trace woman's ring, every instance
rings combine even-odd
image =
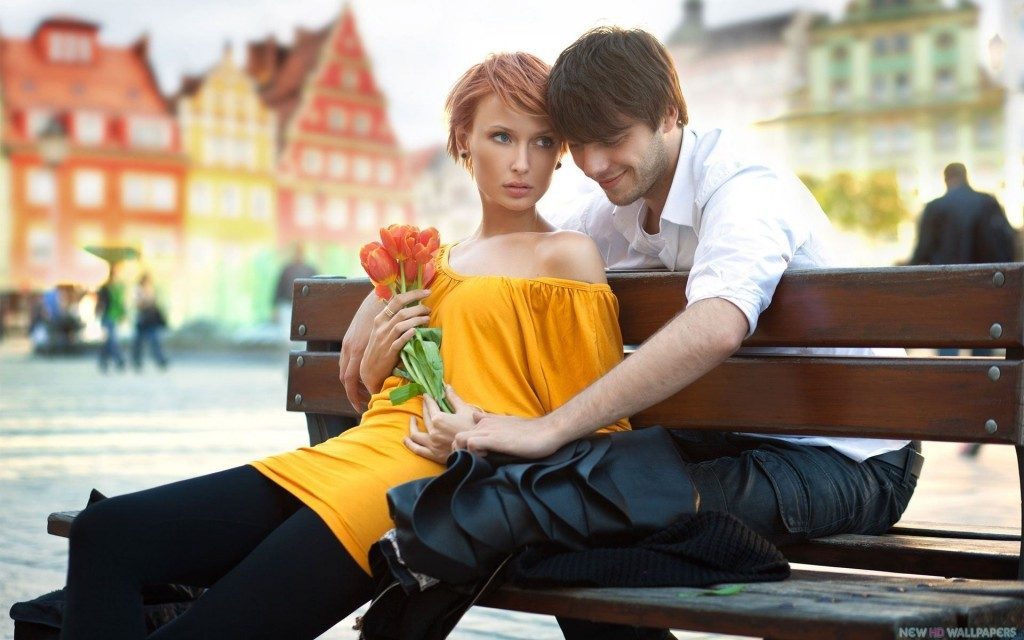
[[[385,304],[384,308],[383,310],[385,314],[389,319],[394,318],[395,314],[390,308],[388,304]]]

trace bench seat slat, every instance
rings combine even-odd
[[[955,583],[966,589],[947,592],[931,587],[949,585],[945,580],[875,576],[851,576],[839,573],[814,572],[807,574],[797,570],[787,582],[747,584],[739,595],[723,597],[699,596],[700,589],[672,588],[650,589],[520,589],[505,586],[481,604],[537,613],[571,616],[645,626],[683,628],[696,631],[798,640],[827,637],[892,639],[901,626],[969,626],[989,620],[993,614],[1010,621],[1024,614],[1024,589],[1016,582],[988,583],[1005,585],[1004,592],[986,595],[970,593],[971,581]]]
[[[1006,540],[982,540],[945,537],[941,538],[895,534],[889,533],[882,536],[846,534],[830,536],[784,547],[782,551],[791,562],[869,570],[984,579],[1013,580],[1017,577],[1019,542]]]
[[[1024,325],[1020,301],[1024,295],[1024,264],[1016,264],[795,271],[786,273],[776,291],[771,307],[761,316],[756,333],[745,341],[745,346],[791,346],[1016,348],[1024,344]],[[620,272],[609,274],[609,282],[620,301],[622,334],[626,344],[640,344],[685,306],[686,272]],[[291,339],[339,342],[358,305],[371,289],[367,279],[315,278],[295,281]],[[1002,332],[996,339],[990,335],[991,325],[999,323]],[[1002,274],[1002,285],[996,286],[996,273]]]
[[[1010,391],[1021,386],[1022,367],[1019,361],[972,359],[903,358],[892,359],[870,358],[734,357],[678,394],[634,416],[636,426],[659,424],[670,427],[810,435],[815,434],[1002,443],[1021,443],[1021,408]],[[296,352],[291,355],[287,408],[294,411],[355,416],[338,383],[338,359],[334,353]],[[986,431],[987,420],[994,420],[998,430],[991,434]],[[999,380],[989,378],[991,366],[998,366]]]

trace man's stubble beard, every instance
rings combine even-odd
[[[668,164],[668,158],[662,138],[656,135],[652,140],[647,153],[637,167],[631,167],[628,171],[633,174],[635,185],[633,189],[623,196],[614,198],[608,194],[609,201],[618,206],[626,206],[645,196],[649,192],[662,176],[663,172],[667,170]]]

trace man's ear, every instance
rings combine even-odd
[[[673,129],[677,127],[679,120],[679,111],[676,105],[672,104],[667,107],[662,121],[661,130],[663,134],[667,134]]]

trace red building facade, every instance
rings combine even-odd
[[[37,289],[61,282],[93,283],[103,278],[106,265],[82,251],[85,245],[126,244],[141,249],[144,260],[156,265],[176,263],[180,252],[182,228],[182,187],[186,164],[171,111],[160,92],[148,58],[148,40],[144,37],[128,47],[105,46],[98,39],[98,25],[67,16],[44,20],[28,39],[0,38],[0,75],[4,91],[3,146],[10,163],[11,229],[10,285],[23,289]],[[40,143],[45,131],[64,134],[58,158],[46,158]]]
[[[260,84],[264,102],[277,111],[279,130],[278,205],[278,241],[283,248],[302,242],[322,272],[357,273],[357,248],[376,235],[377,229],[384,224],[412,222],[413,211],[403,155],[389,123],[385,99],[377,85],[351,9],[347,4],[338,19],[319,31],[298,30],[292,47],[283,47],[271,39],[249,44],[247,70]]]

